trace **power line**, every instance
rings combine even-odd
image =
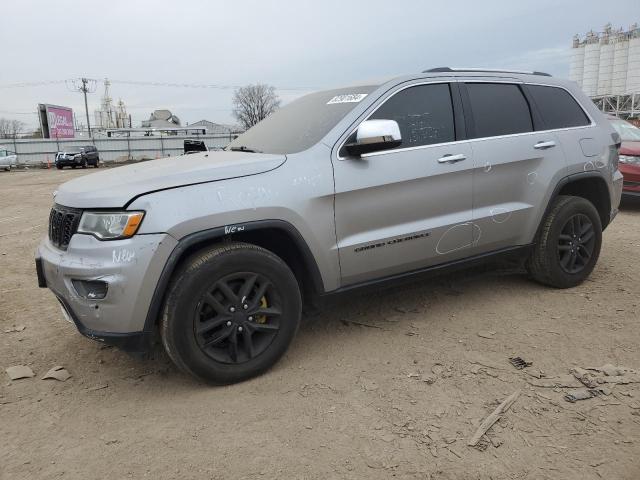
[[[120,84],[138,86],[167,87],[172,88],[214,89],[234,89],[241,88],[242,85],[208,84],[204,83],[186,83],[164,82],[150,81],[128,80],[111,80],[111,84]],[[9,84],[0,84],[0,88],[13,88],[32,87],[66,83],[75,81],[74,79],[66,79],[62,80],[56,80],[36,82],[25,82]],[[276,90],[285,91],[308,91],[317,90],[317,87],[291,86],[286,86],[282,87],[276,87]],[[98,80],[86,78],[91,82],[95,82]]]
[[[177,88],[211,89],[234,89],[241,88],[242,85],[207,84],[199,83],[176,83],[166,82],[146,81],[124,80],[111,80],[112,83],[140,86],[166,87]],[[276,87],[276,90],[287,91],[303,91],[316,90],[316,87],[310,87],[295,86],[291,87]]]
[[[37,117],[38,113],[36,112],[22,112],[4,111],[0,111],[0,114],[15,115],[36,115]]]
[[[24,82],[8,84],[0,84],[0,88],[17,88],[28,87],[43,86],[57,84],[62,84],[68,82],[67,78],[62,80],[39,81],[35,82]]]

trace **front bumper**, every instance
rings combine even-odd
[[[82,165],[83,161],[80,157],[76,159],[71,158],[61,159],[56,160],[56,165],[63,166],[78,166]]]
[[[74,234],[66,251],[59,250],[47,239],[41,241],[36,254],[36,266],[39,286],[49,288],[57,298],[65,311],[81,333],[90,338],[120,347],[125,350],[137,352],[145,351],[153,332],[145,329],[145,320],[158,279],[170,254],[177,243],[174,238],[166,234],[155,234],[137,235],[129,239],[113,241],[101,241],[89,235]],[[81,295],[73,284],[73,280],[105,282],[108,286],[106,295],[103,299],[87,298]]]
[[[640,196],[640,165],[636,164],[620,164],[619,169],[623,176],[624,180],[623,185],[623,189],[622,193],[626,196]]]

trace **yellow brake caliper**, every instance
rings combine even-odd
[[[267,318],[266,315],[261,315],[256,317],[256,323],[262,324],[266,323]],[[267,301],[265,296],[263,296],[260,301],[260,307],[263,308],[267,308],[268,306]]]

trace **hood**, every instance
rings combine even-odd
[[[636,156],[640,156],[640,142],[636,141],[623,141],[619,150],[619,154],[624,155]]]
[[[56,203],[65,206],[79,208],[115,208],[125,206],[132,198],[149,192],[195,184],[234,178],[262,173],[277,168],[285,162],[287,156],[252,153],[217,151],[218,152],[205,152],[156,160],[109,169],[72,180],[61,185],[54,195]]]

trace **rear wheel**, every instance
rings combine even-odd
[[[567,288],[579,285],[588,277],[594,268],[600,253],[602,238],[602,228],[599,215],[592,203],[583,198],[570,196],[559,196],[555,201],[543,224],[538,240],[528,263],[528,269],[534,279],[541,283],[559,288]]]
[[[271,252],[251,244],[231,243],[204,250],[190,257],[175,276],[169,288],[161,321],[161,334],[164,347],[170,357],[179,368],[197,377],[216,384],[234,383],[259,375],[278,361],[290,344],[298,328],[301,314],[301,295],[295,276],[282,260]]]

